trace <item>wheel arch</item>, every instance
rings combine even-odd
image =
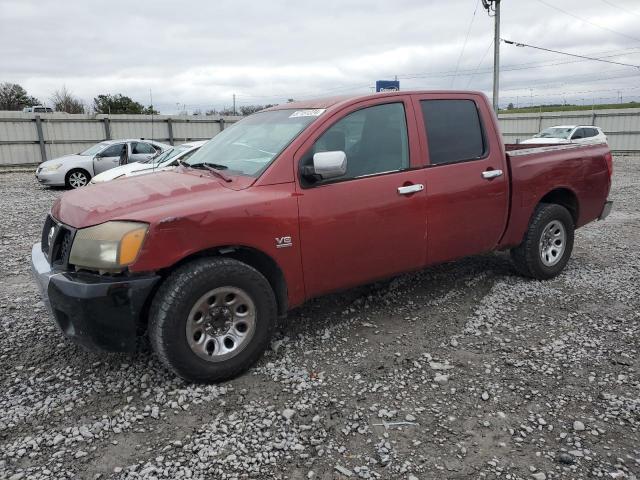
[[[580,207],[577,195],[570,189],[566,187],[559,187],[550,191],[540,198],[536,206],[542,203],[557,204],[566,208],[572,216],[575,226],[578,225],[580,211]]]
[[[166,276],[177,268],[195,259],[209,257],[218,257],[220,256],[234,259],[244,263],[258,270],[267,280],[273,289],[276,299],[278,310],[278,315],[284,316],[288,310],[288,291],[285,277],[283,271],[276,261],[269,255],[255,248],[242,245],[228,245],[209,248],[198,252],[193,253],[183,258],[163,271],[163,276]]]
[[[93,177],[91,173],[85,168],[77,166],[77,167],[70,168],[67,172],[64,177],[65,181],[65,185],[69,186],[69,178],[72,173],[75,172],[79,171],[85,173],[87,177],[87,184],[92,178]]]

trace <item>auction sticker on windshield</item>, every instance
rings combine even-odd
[[[289,117],[290,118],[303,117],[313,117],[321,115],[325,110],[326,109],[308,109],[304,110],[299,110],[292,113]]]

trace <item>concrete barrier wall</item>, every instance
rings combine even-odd
[[[225,126],[237,121],[242,117],[177,116],[149,115],[99,115],[54,113],[50,114],[40,114],[0,111],[0,165],[21,165],[36,164],[46,160],[81,151],[102,140],[124,138],[147,138],[170,144],[177,144],[193,140],[206,140],[218,134]]]
[[[211,138],[221,131],[224,125],[237,121],[242,117],[171,116],[159,115],[94,115],[85,114],[75,115],[60,113],[38,114],[0,111],[0,165],[37,164],[44,160],[83,150],[96,143],[107,139],[130,138],[146,138],[172,144],[177,144],[192,140],[202,140]],[[499,119],[505,143],[516,143],[530,137],[548,126],[574,124],[595,125],[601,127],[609,138],[609,144],[614,152],[640,154],[640,108],[585,111],[500,114]]]
[[[499,119],[505,143],[516,143],[532,136],[545,128],[558,125],[593,125],[602,128],[608,138],[609,145],[614,152],[636,154],[640,153],[640,107],[630,109],[615,109],[557,112],[500,114]]]

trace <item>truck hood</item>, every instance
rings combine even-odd
[[[172,214],[173,209],[188,210],[190,204],[203,204],[209,207],[227,205],[234,193],[251,185],[256,179],[242,176],[232,177],[233,181],[228,183],[207,172],[183,169],[179,171],[166,171],[151,175],[135,176],[97,184],[66,192],[52,206],[52,215],[60,221],[75,228],[82,228],[102,223],[111,220],[134,220],[153,223]]]

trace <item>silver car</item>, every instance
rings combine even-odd
[[[36,171],[36,178],[41,184],[49,186],[64,186],[72,188],[77,188],[87,185],[93,176],[118,166],[120,157],[126,147],[128,154],[128,162],[146,161],[172,147],[156,141],[141,139],[121,139],[119,140],[110,140],[99,143],[82,152],[61,157],[43,162],[38,167]]]
[[[115,179],[157,172],[171,169],[179,165],[179,162],[186,160],[202,146],[207,141],[194,141],[176,146],[163,152],[163,153],[148,161],[141,161],[120,166],[94,176],[89,183],[94,184],[110,181]]]

